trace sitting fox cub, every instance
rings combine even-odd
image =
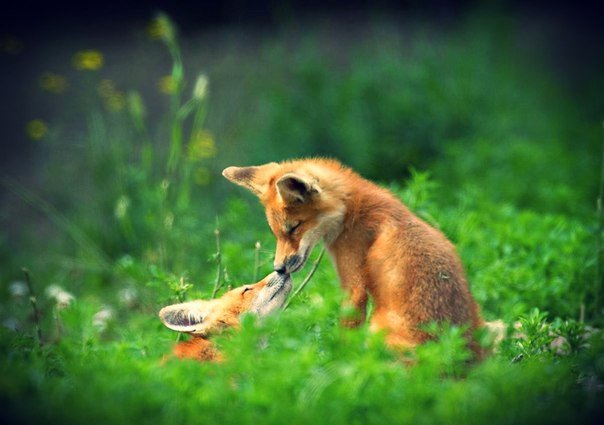
[[[178,343],[173,350],[173,354],[179,358],[190,358],[203,361],[208,360],[220,361],[223,357],[208,338],[213,335],[221,332],[228,327],[237,327],[239,323],[239,316],[246,311],[261,316],[265,316],[282,307],[292,287],[292,283],[289,275],[274,272],[256,284],[240,286],[226,293],[219,299],[207,300],[199,300],[167,306],[160,310],[159,316],[164,325],[173,330],[188,333],[194,336],[188,341]]]
[[[401,347],[412,347],[429,339],[430,335],[423,330],[423,325],[433,321],[467,326],[469,334],[483,325],[477,305],[470,292],[462,265],[454,247],[442,233],[417,217],[390,192],[363,178],[335,160],[321,159],[304,159],[246,167],[228,167],[222,172],[226,178],[249,189],[259,197],[265,208],[268,223],[277,240],[274,268],[278,272],[290,273],[298,270],[304,265],[313,247],[323,239],[335,264],[343,287],[348,293],[348,304],[357,310],[357,316],[346,321],[348,325],[354,326],[364,321],[368,296],[372,297],[375,307],[370,323],[371,330],[386,330],[388,344]]]

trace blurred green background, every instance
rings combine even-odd
[[[603,136],[603,38],[596,11],[584,5],[451,2],[353,3],[346,4],[247,2],[218,5],[162,4],[77,6],[73,9],[34,9],[33,19],[24,3],[1,38],[3,148],[0,201],[0,318],[2,323],[0,402],[16,423],[128,422],[175,423],[203,419],[210,423],[278,422],[289,413],[300,422],[420,422],[483,423],[499,411],[497,422],[565,423],[572,419],[598,418],[604,367],[602,352],[602,217],[597,211]],[[222,179],[222,168],[313,156],[334,156],[366,177],[390,188],[418,215],[443,231],[457,246],[486,319],[523,327],[523,334],[510,337],[496,356],[469,372],[459,330],[444,329],[440,341],[419,350],[416,370],[393,366],[396,357],[365,329],[349,332],[338,327],[340,291],[332,265],[324,259],[308,288],[280,316],[260,325],[247,320],[241,332],[220,340],[231,360],[225,365],[157,364],[176,338],[155,318],[160,307],[180,300],[206,297],[232,286],[253,282],[271,271],[274,243],[259,203],[252,195]],[[98,408],[96,397],[113,407]],[[35,307],[27,300],[33,290]]]

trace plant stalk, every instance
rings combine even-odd
[[[259,261],[260,263],[260,253],[261,245],[259,241],[257,241],[255,245],[255,252],[254,267],[253,282],[256,282],[258,279],[259,265],[260,267]]]
[[[221,246],[220,239],[220,232],[218,224],[218,218],[217,221],[217,225],[214,231],[216,242],[216,252],[215,256],[216,256],[217,269],[216,278],[214,284],[214,286],[211,297],[213,299],[216,295],[223,285],[224,281],[223,277],[222,262]]]
[[[316,260],[315,260],[309,273],[298,287],[293,294],[288,300],[283,308],[283,310],[287,309],[291,302],[304,288],[308,283],[313,276],[317,269],[321,261],[325,251],[325,248],[323,247],[320,252]]]
[[[41,314],[39,309],[38,309],[36,296],[35,295],[31,281],[29,270],[26,268],[21,268],[24,275],[26,284],[30,295],[30,301],[32,308],[34,317],[34,321],[36,330],[36,335],[40,348],[42,345],[42,334],[40,322]]]

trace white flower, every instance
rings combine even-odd
[[[116,218],[120,220],[124,218],[126,215],[128,211],[130,204],[130,199],[126,196],[124,195],[120,197],[116,203],[114,210],[114,214]]]
[[[21,324],[18,319],[17,319],[13,317],[8,317],[3,320],[2,325],[6,328],[12,331],[17,331],[21,328]]]
[[[138,294],[135,288],[131,287],[127,287],[129,288],[124,288],[120,290],[118,295],[120,302],[124,305],[130,308],[134,306],[138,301]]]
[[[566,355],[570,354],[568,348],[569,348],[567,339],[563,336],[559,335],[551,341],[550,346],[550,348],[555,354],[560,355]]]
[[[22,297],[27,295],[29,291],[27,286],[25,282],[21,281],[13,281],[9,286],[9,292],[11,296],[16,297]]]
[[[48,298],[54,299],[58,293],[62,292],[64,290],[58,285],[55,284],[48,286],[45,291],[46,294]]]
[[[114,316],[114,312],[112,308],[108,306],[105,306],[100,310],[93,316],[92,321],[93,325],[99,329],[100,331],[104,331],[107,327],[108,323],[112,320]]]
[[[170,213],[167,213],[164,219],[164,227],[169,230],[173,227],[174,219],[174,214]]]
[[[71,303],[75,300],[75,297],[70,293],[66,291],[58,285],[54,284],[47,287],[45,292],[46,292],[47,297],[55,301],[57,308],[62,309],[69,307]]]

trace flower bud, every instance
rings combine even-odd
[[[198,77],[194,87],[193,94],[193,98],[198,100],[202,100],[206,97],[209,83],[209,78],[204,74],[200,74]]]

